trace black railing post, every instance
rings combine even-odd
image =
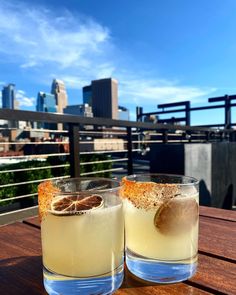
[[[162,137],[163,143],[168,143],[168,131],[166,130],[165,129],[162,133]]]
[[[186,116],[185,114],[186,120],[186,125],[189,126],[191,125],[191,121],[190,112],[191,111],[190,108],[190,101],[187,101],[186,104],[185,108],[186,110]]]
[[[206,141],[209,142],[210,138],[210,132],[208,131],[205,132],[206,136]]]
[[[79,143],[80,139],[79,130],[79,124],[75,124],[71,123],[69,125],[69,149],[70,153],[69,157],[70,161],[70,173],[71,177],[79,177],[80,175],[80,160]]]
[[[132,146],[132,131],[131,127],[127,127],[127,146],[128,154],[127,152],[128,158],[128,166],[127,164],[128,175],[132,175],[133,173],[133,163]]]
[[[142,118],[143,108],[141,107],[136,107],[136,121],[139,122],[139,121],[142,122]]]
[[[223,132],[219,132],[220,139],[221,143],[223,140],[223,136],[224,136]]]
[[[234,132],[231,132],[229,138],[230,142],[235,142],[236,140],[236,131],[232,131]]]
[[[230,99],[228,95],[225,95],[225,129],[230,129],[231,125],[231,103]]]

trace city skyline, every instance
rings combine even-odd
[[[2,41],[0,53],[0,86],[10,83],[15,83],[18,89],[16,95],[21,109],[33,110],[36,102],[36,95],[39,90],[48,87],[49,81],[55,78],[64,81],[68,92],[68,104],[82,104],[82,87],[86,85],[92,80],[109,77],[117,79],[119,83],[119,104],[131,110],[131,119],[135,120],[135,106],[143,106],[145,112],[157,110],[156,104],[184,100],[190,100],[194,105],[206,104],[209,97],[221,96],[225,94],[234,94],[236,90],[233,73],[235,68],[234,49],[236,45],[234,40],[236,21],[233,16],[236,6],[235,1],[227,0],[226,4],[219,0],[199,1],[190,5],[187,0],[179,0],[178,4],[168,0],[161,4],[151,0],[149,5],[131,0],[128,4],[122,0],[119,5],[102,0],[99,4],[89,0],[83,3],[71,0],[58,3],[43,1],[31,2],[26,0],[20,1],[9,0],[0,2],[0,37]],[[209,116],[209,112],[197,113],[192,122],[199,125],[202,121],[206,124],[218,120],[220,124],[223,119],[223,112],[215,111]],[[235,113],[232,118],[235,122]]]
[[[71,114],[88,117],[93,117],[93,113],[97,117],[125,120],[129,120],[129,110],[122,106],[118,105],[118,81],[112,78],[105,78],[103,79],[93,80],[90,85],[87,85],[82,88],[83,94],[83,104],[78,104],[68,105],[68,97],[65,84],[62,80],[54,79],[52,81],[50,93],[46,91],[39,91],[37,95],[37,101],[35,107],[35,111],[40,112],[59,113]],[[14,109],[20,104],[16,99],[15,91],[15,84],[9,84],[3,87],[2,93],[6,93],[8,95],[2,95],[2,107],[5,108]],[[53,125],[48,129],[55,129],[62,130],[63,128],[62,124],[57,124],[57,128]],[[44,124],[38,124],[38,127],[45,127]]]

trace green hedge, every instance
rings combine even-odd
[[[1,168],[1,171],[8,170],[23,169],[27,169],[26,171],[16,172],[12,172],[0,173],[0,185],[17,183],[43,179],[61,176],[70,175],[70,167],[49,168],[37,170],[33,170],[30,168],[38,167],[42,167],[58,165],[63,164],[70,164],[66,158],[58,157],[50,157],[44,162],[34,160],[30,161],[13,164],[6,165]],[[12,186],[0,189],[0,199],[29,194],[37,192],[38,183],[34,183],[30,184],[25,184],[17,186],[12,185]],[[112,168],[112,162],[106,163],[100,163],[88,165],[81,165],[81,173],[103,170],[107,170]],[[110,159],[112,157],[105,155],[81,155],[81,163],[86,162],[90,162],[106,160]],[[17,200],[21,203],[22,207],[29,205],[32,205],[34,201],[34,197],[30,197]],[[98,173],[90,176],[103,177],[111,177],[111,172],[106,172],[104,173]],[[14,201],[6,201],[4,202],[0,202],[0,206],[8,204]]]

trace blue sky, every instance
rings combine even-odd
[[[200,0],[196,1],[182,0],[150,0],[146,1],[138,0],[122,0],[118,1],[102,0],[22,1],[0,0],[0,87],[9,82],[16,83],[17,95],[21,109],[35,110],[35,104],[38,91],[49,92],[53,78],[61,79],[65,82],[69,97],[69,104],[77,104],[82,102],[82,92],[81,88],[92,80],[107,77],[115,77],[119,83],[119,104],[129,108],[133,120],[136,105],[143,106],[145,111],[156,111],[156,104],[190,99],[193,105],[200,105],[207,104],[207,98],[236,93],[236,81],[235,77],[236,61],[236,0]],[[193,124],[223,122],[223,111],[193,113]]]

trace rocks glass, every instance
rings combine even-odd
[[[151,174],[149,175],[134,175],[123,178],[122,196],[123,200],[125,216],[126,263],[129,270],[136,276],[148,281],[163,283],[170,283],[182,281],[187,279],[195,273],[197,266],[198,238],[199,204],[198,181],[193,178],[184,176]]]
[[[122,202],[119,197],[120,183],[112,180],[99,178],[75,179],[48,181],[40,184],[38,189],[39,199],[39,212],[41,220],[41,229],[43,264],[44,268],[43,273],[45,290],[50,294],[61,294],[65,295],[82,294],[109,294],[115,291],[121,285],[123,278],[124,229]]]

